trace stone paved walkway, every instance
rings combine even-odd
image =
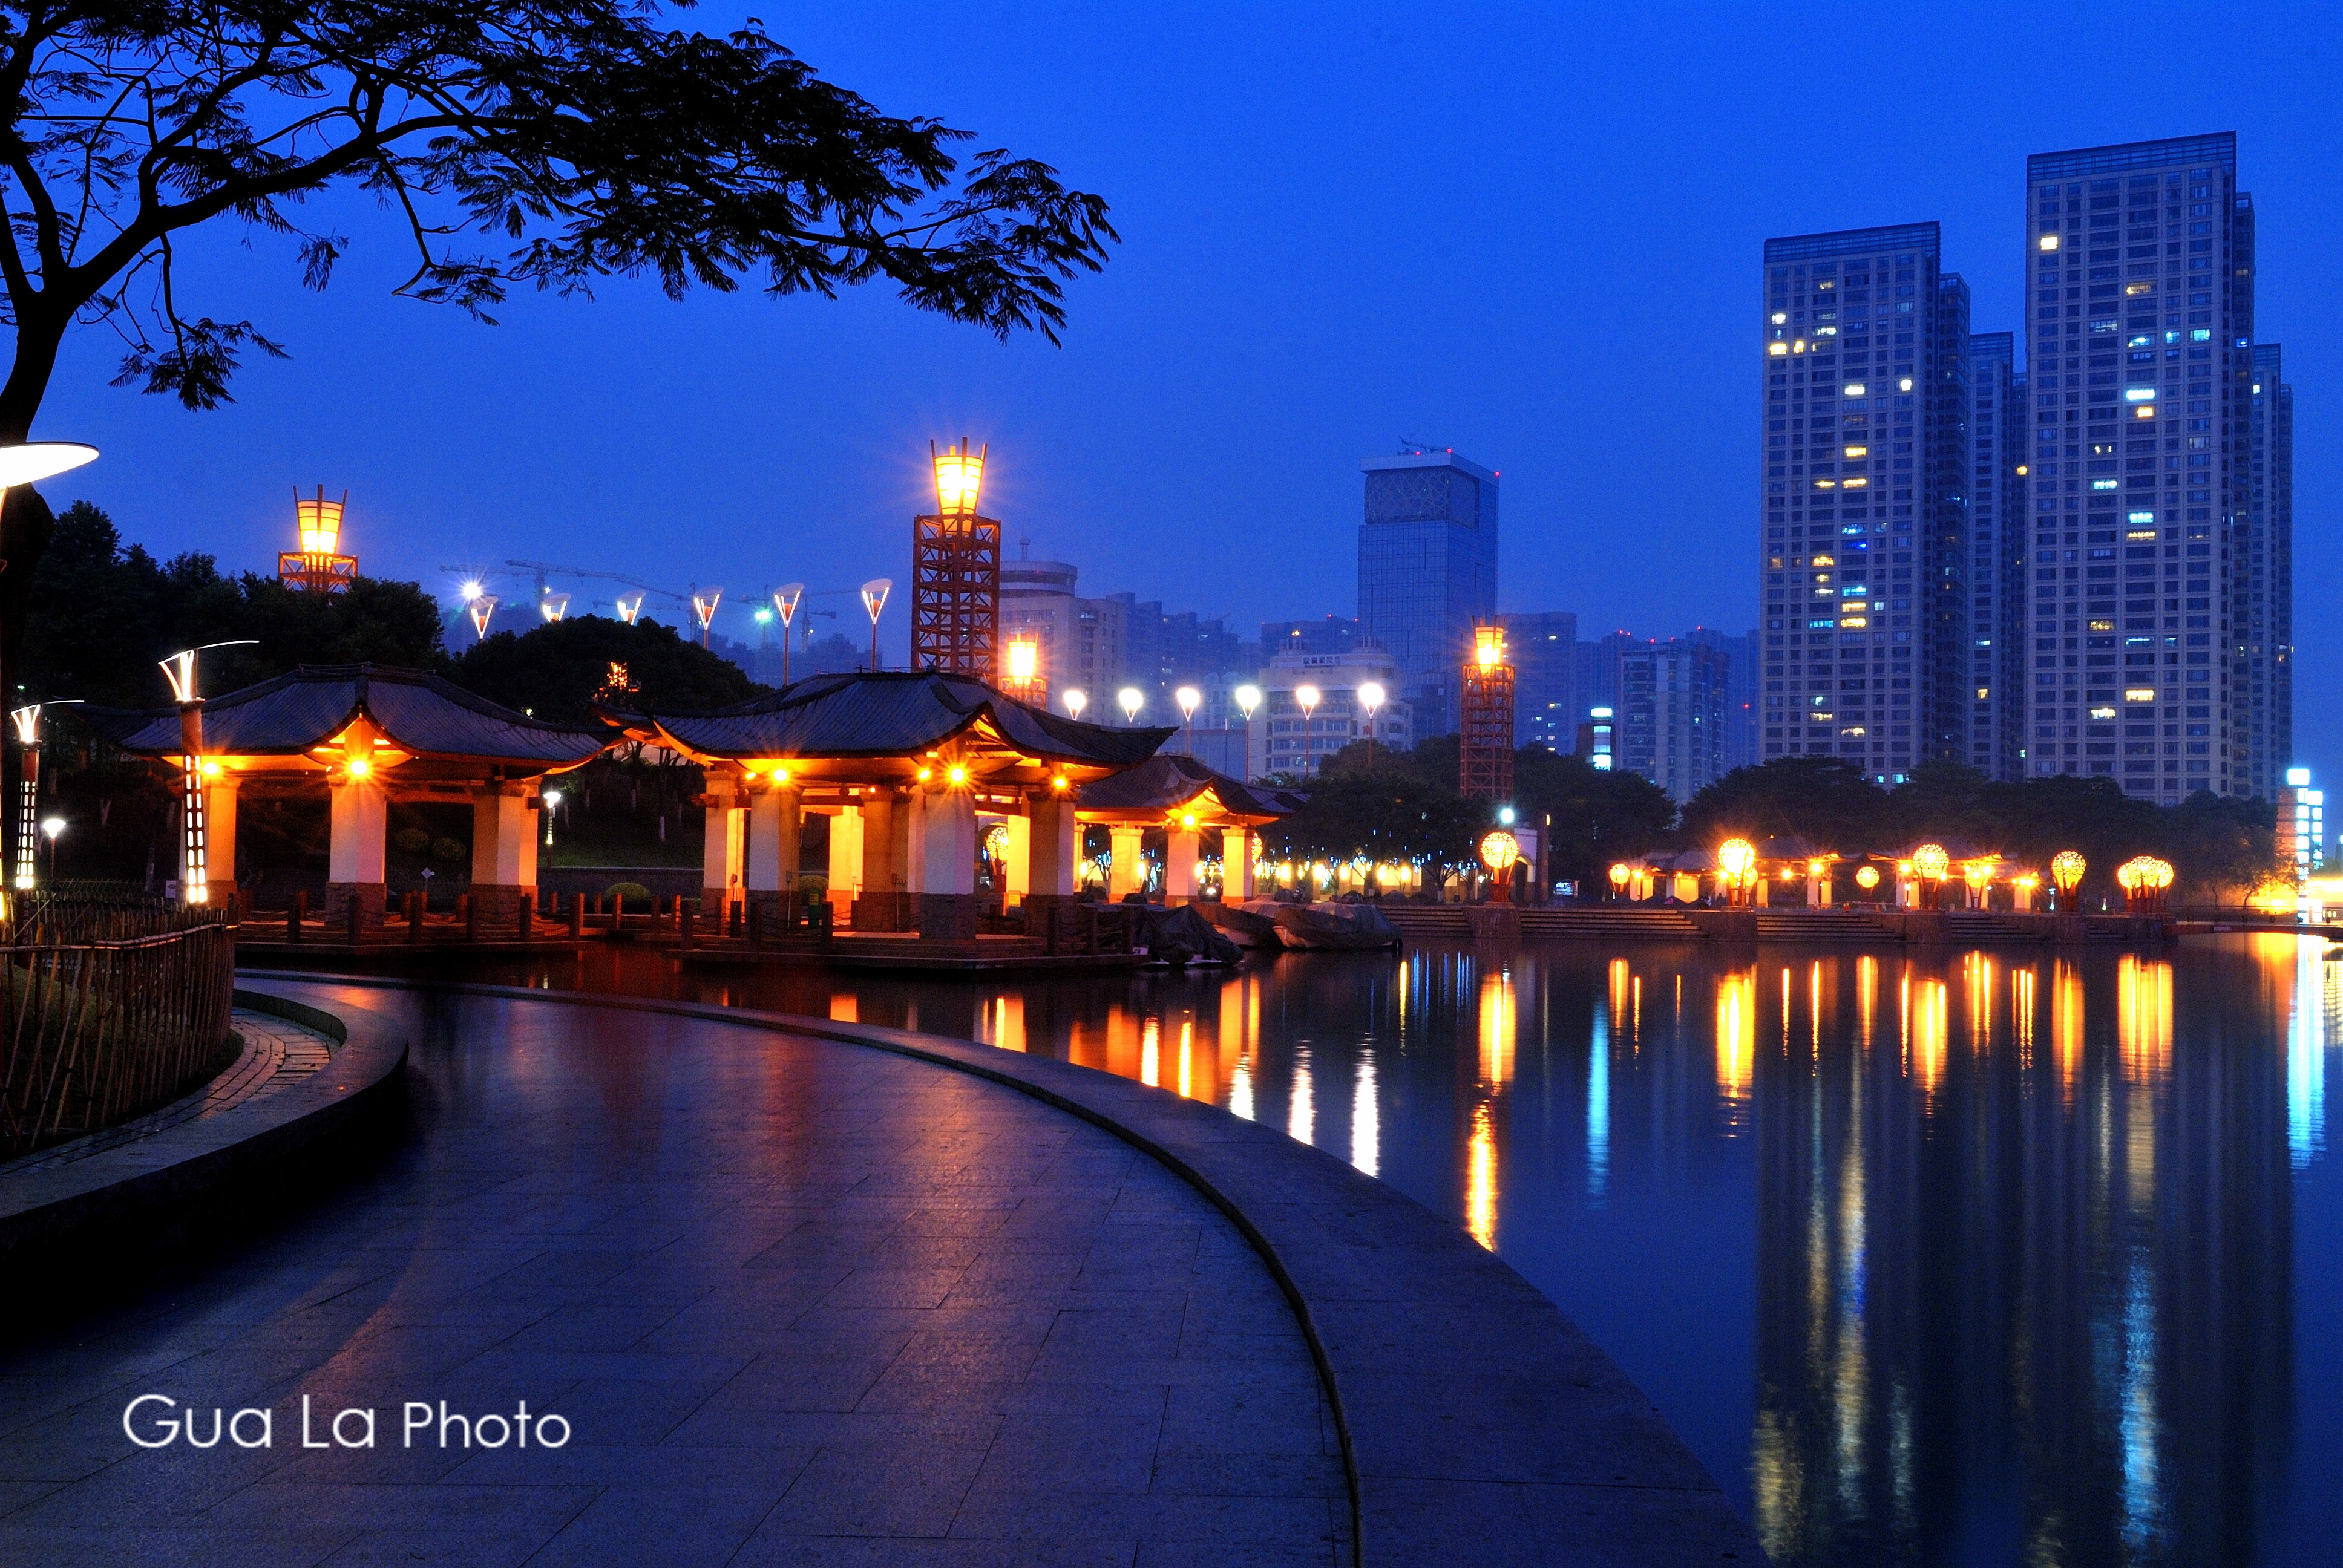
[[[0,1562],[1344,1564],[1349,1503],[1329,1411],[1295,1321],[1255,1254],[1190,1187],[1111,1135],[998,1084],[853,1046],[550,1003],[371,994],[351,999],[411,1015],[417,1136],[377,1175],[219,1264],[50,1342],[0,1352]],[[271,1408],[274,1446],[135,1449],[122,1429],[124,1405],[150,1391],[200,1409]],[[558,1413],[573,1434],[560,1450],[439,1446],[435,1426],[401,1447],[401,1405],[414,1400],[462,1414]],[[345,1405],[377,1411],[376,1449],[300,1448],[302,1396],[324,1423]],[[299,992],[330,1010],[332,987]]]
[[[244,1042],[238,1060],[198,1091],[156,1111],[110,1128],[0,1163],[0,1181],[17,1172],[57,1168],[135,1143],[161,1131],[211,1116],[291,1086],[327,1064],[331,1043],[323,1036],[281,1018],[239,1009],[232,1014],[231,1025]]]

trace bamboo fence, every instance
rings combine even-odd
[[[25,896],[0,926],[0,1159],[126,1121],[173,1101],[219,1070],[230,1044],[235,929],[225,911],[116,900]]]

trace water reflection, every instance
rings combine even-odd
[[[2343,990],[2320,942],[2258,938],[2154,955],[2036,950],[1764,954],[1730,963],[1707,950],[1413,947],[1403,956],[1295,955],[1233,973],[989,987],[868,982],[802,970],[704,983],[648,953],[538,979],[679,994],[958,1034],[1119,1072],[1282,1128],[1414,1194],[1514,1262],[1620,1359],[1750,1514],[1777,1563],[2104,1564],[2323,1561],[2343,1523],[2322,1477],[2343,1452],[2343,1331],[2296,1341],[2297,1298],[2335,1319],[2343,1223],[2298,1227],[2298,1202],[2333,1203],[2324,1141],[2328,1059],[2343,1017]]]

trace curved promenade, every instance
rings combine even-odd
[[[1452,1226],[1335,1160],[1221,1111],[1070,1065],[899,1031],[667,1003],[399,991],[340,982],[291,988],[306,1001],[377,1006],[407,1022],[416,1134],[377,1175],[187,1283],[0,1361],[0,1553],[35,1559],[212,1548],[236,1562],[429,1557],[513,1562],[1350,1563],[1389,1563],[1762,1562],[1754,1539],[1637,1392],[1550,1303]],[[266,1404],[277,1413],[272,1450],[134,1449],[120,1429],[121,1406],[150,1390],[200,1407]],[[402,1402],[446,1402],[453,1413],[509,1412],[518,1399],[570,1423],[559,1451],[397,1445]],[[306,1393],[320,1424],[344,1405],[381,1411],[378,1449],[302,1451],[293,1432]]]

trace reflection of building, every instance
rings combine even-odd
[[[1981,954],[1943,975],[1882,973],[1871,960],[1823,960],[1796,975],[1757,976],[1755,1094],[1759,1194],[1756,1412],[1750,1469],[1758,1533],[1777,1561],[1844,1563],[1936,1560],[1957,1553],[1982,1518],[2014,1520],[2026,1562],[2236,1561],[2251,1556],[2250,1535],[2288,1444],[2292,1241],[2288,1092],[2308,1053],[2278,1049],[2285,1006],[2242,1027],[2228,999],[2298,985],[2292,941],[2244,960],[2206,953],[2178,985],[2172,962],[2127,957],[2001,969]],[[1721,1095],[1744,1047],[1718,1042]]]

